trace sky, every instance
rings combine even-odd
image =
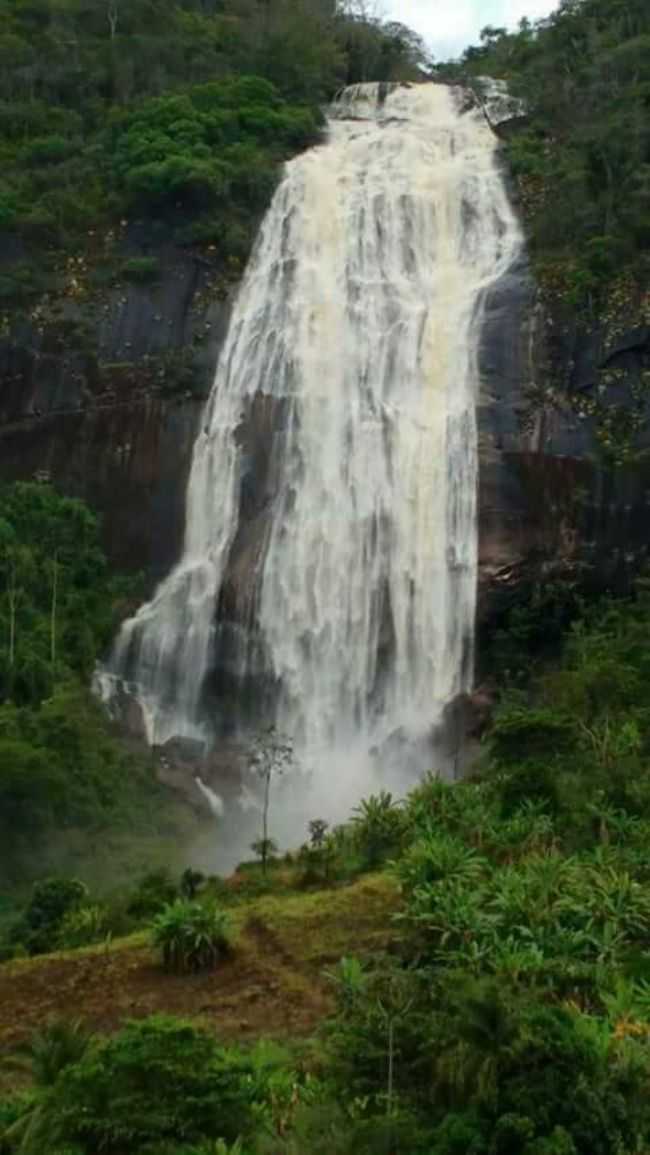
[[[386,18],[399,21],[413,28],[424,37],[438,61],[457,56],[470,44],[479,42],[479,31],[488,24],[515,28],[521,18],[526,16],[533,20],[546,16],[557,7],[557,0],[382,0],[379,6]]]

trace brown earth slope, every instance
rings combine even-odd
[[[236,948],[231,958],[212,973],[190,976],[171,976],[164,973],[144,934],[101,946],[0,965],[0,1048],[11,1048],[25,1040],[35,1028],[56,1017],[82,1017],[91,1028],[104,1032],[117,1029],[123,1021],[159,1012],[200,1019],[224,1039],[245,1039],[259,1036],[294,1037],[309,1034],[330,1011],[333,1002],[322,970],[346,954],[362,954],[385,948],[393,935],[391,916],[398,906],[398,895],[392,882],[383,876],[370,876],[342,889],[257,898],[236,908],[233,917],[237,930]]]

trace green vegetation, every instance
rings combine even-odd
[[[54,1090],[40,1105],[37,1118],[32,1111],[30,1125],[18,1148],[25,1153],[44,1149],[44,1145],[58,1142],[57,1151],[141,1151],[172,1152],[172,1140],[185,1142],[185,1151],[215,1133],[228,1141],[253,1132],[257,1121],[257,1110],[273,1085],[274,1056],[250,1056],[219,1047],[208,1035],[189,1025],[162,1016],[128,1026],[114,1039],[96,1044],[75,1064],[66,1063],[55,1084]]]
[[[111,733],[102,710],[87,688],[97,658],[106,647],[135,592],[135,583],[110,576],[100,545],[97,519],[82,502],[62,497],[47,485],[27,483],[4,487],[0,493],[0,833],[3,847],[1,878],[25,875],[27,862],[33,862],[32,877],[38,866],[43,839],[53,832],[114,828],[143,828],[170,821],[163,790],[155,784],[149,759],[133,756]]]
[[[53,690],[75,678],[88,681],[98,653],[112,636],[128,587],[108,575],[106,560],[100,550],[97,519],[82,502],[60,496],[47,485],[27,483],[5,487],[0,493],[0,578],[3,594],[0,604],[0,698],[18,707],[37,705],[52,694]]]
[[[153,943],[160,948],[165,969],[174,973],[182,974],[214,968],[222,958],[228,954],[231,948],[231,935],[229,919],[226,913],[214,906],[190,900],[178,900],[164,909],[156,918],[153,925]]]
[[[506,77],[513,91],[524,98],[528,112],[527,130],[513,134],[507,145],[508,157],[520,187],[531,230],[531,240],[538,268],[549,292],[596,316],[600,310],[641,309],[648,276],[647,249],[650,238],[649,192],[650,122],[650,13],[646,0],[563,0],[554,14],[534,25],[523,19],[517,33],[486,27],[480,47],[467,50],[455,73]]]
[[[365,799],[341,827],[313,818],[301,849],[280,857],[273,839],[273,777],[291,770],[291,749],[279,735],[262,735],[256,761],[265,799],[256,857],[227,880],[151,869],[136,885],[96,893],[76,877],[42,877],[19,908],[3,905],[0,982],[0,1028],[6,1053],[0,1071],[0,1151],[5,1155],[445,1155],[640,1155],[650,1147],[650,586],[642,581],[631,600],[586,606],[574,585],[544,589],[534,605],[514,611],[495,639],[493,668],[504,688],[472,778],[450,786],[430,776],[403,801],[383,792]],[[65,249],[105,255],[134,221],[178,243],[213,246],[220,260],[242,261],[283,159],[318,137],[321,103],[343,82],[411,75],[424,56],[416,37],[324,0],[187,0],[162,6],[161,0],[11,0],[0,16],[1,230],[18,238],[20,255],[0,276],[0,295],[14,304],[48,288]],[[108,575],[92,513],[43,485],[19,485],[0,494],[0,833],[6,877],[25,879],[32,847],[54,831],[103,833],[145,821],[163,803],[150,769],[116,740],[86,689],[93,666],[129,602],[132,588]],[[649,14],[643,0],[564,0],[555,16],[511,35],[494,28],[445,75],[500,74],[528,101],[528,125],[505,143],[529,221],[535,259],[548,299],[590,323],[644,317],[648,210]],[[120,253],[119,275],[128,282],[154,284],[163,266],[148,246],[140,255]],[[84,264],[66,267],[71,296],[78,296]],[[529,648],[539,644],[539,660],[531,676]],[[15,1022],[15,991],[28,1026]],[[72,1007],[88,1024],[60,1019]],[[253,1041],[268,1033],[284,1043]]]
[[[593,607],[569,632],[561,662],[503,697],[489,733],[479,773],[453,786],[429,777],[402,803],[385,793],[364,800],[346,825],[332,830],[315,818],[303,849],[263,867],[249,865],[228,882],[192,878],[193,897],[177,900],[154,918],[153,935],[172,977],[159,970],[155,1006],[178,998],[179,983],[203,1011],[207,990],[241,992],[240,1016],[262,997],[258,1032],[273,1008],[305,985],[320,1008],[320,1034],[314,1045],[295,1039],[289,1049],[221,1044],[199,1025],[160,1016],[125,1025],[112,1039],[97,1038],[45,1085],[10,1094],[2,1110],[7,1151],[37,1152],[44,1133],[56,1138],[59,1152],[180,1155],[239,1142],[242,1155],[378,1155],[637,1155],[650,1143],[650,967],[646,950],[650,932],[650,719],[647,670],[650,634],[650,592],[643,582],[632,600]],[[61,927],[92,900],[74,885],[51,882],[36,888],[24,920]],[[246,984],[262,952],[275,963],[274,979]],[[135,967],[127,942],[105,958],[124,956],[125,994]],[[169,880],[153,877],[136,894],[162,895]],[[217,964],[212,987],[195,988],[203,969]],[[371,869],[384,871],[363,885],[348,881]],[[101,954],[85,956],[101,984]],[[253,886],[255,874],[267,897],[252,898]],[[225,1011],[217,1008],[210,1019],[218,1031]],[[30,982],[29,972],[15,972],[16,983]],[[376,938],[382,916],[386,935]]]
[[[223,262],[245,258],[259,214],[268,202],[282,160],[316,140],[322,120],[321,106],[346,80],[413,77],[426,54],[418,38],[398,24],[383,28],[378,20],[328,0],[224,0],[218,4],[197,0],[105,0],[20,0],[4,5],[0,14],[0,124],[2,171],[0,182],[0,232],[18,237],[21,243],[0,278],[0,292],[11,304],[49,290],[77,297],[85,291],[79,276],[109,260],[120,229],[134,220],[162,223],[165,239],[212,246],[212,254]],[[122,268],[127,279],[151,279],[153,265],[140,263]],[[64,254],[77,253],[74,283]]]

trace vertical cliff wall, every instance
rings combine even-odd
[[[87,262],[73,263],[62,283],[59,297],[44,300],[0,338],[0,479],[5,480],[50,480],[64,492],[81,497],[102,514],[104,544],[111,559],[119,569],[145,571],[150,585],[164,575],[179,555],[184,527],[184,495],[194,442],[230,311],[230,290],[220,271],[203,257],[169,246],[159,246],[135,232],[123,238],[124,254],[155,253],[156,278],[146,285],[112,281],[101,293],[87,288]]]

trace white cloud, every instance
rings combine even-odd
[[[384,0],[382,6],[387,17],[408,25],[420,32],[431,47],[437,59],[443,59],[460,54],[470,43],[478,43],[480,30],[487,24],[515,28],[522,16],[527,16],[532,20],[547,16],[557,5],[557,0]]]

